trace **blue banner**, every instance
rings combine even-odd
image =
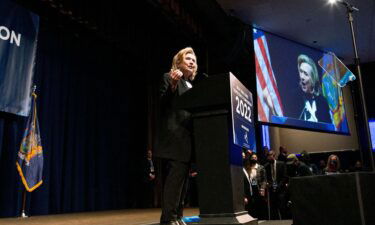
[[[230,75],[231,100],[232,112],[233,139],[233,143],[241,147],[245,147],[254,151],[256,151],[255,140],[254,120],[253,115],[253,99],[252,94],[231,72]]]
[[[39,26],[39,17],[35,14],[9,0],[2,0],[0,3],[0,97],[0,111],[11,113],[23,116],[29,116],[31,97],[31,89],[33,81],[33,72],[35,61],[37,42],[37,38]]]

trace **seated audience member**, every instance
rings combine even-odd
[[[362,163],[361,161],[357,160],[354,166],[356,172],[359,172],[363,170]]]
[[[326,169],[325,173],[328,175],[331,174],[340,173],[340,161],[338,156],[334,154],[333,154],[328,157]]]
[[[357,160],[354,165],[351,166],[349,170],[349,172],[358,172],[363,171],[362,164],[360,160]]]
[[[304,162],[300,161],[296,155],[294,154],[290,154],[287,158],[287,166],[288,176],[291,177],[309,176],[313,175],[312,171],[310,169]]]
[[[303,150],[301,153],[300,161],[306,164],[306,166],[308,166],[313,175],[317,175],[318,173],[318,169],[316,165],[310,162],[310,155],[307,151]]]
[[[317,175],[325,175],[326,165],[326,164],[325,160],[320,160],[319,163]]]

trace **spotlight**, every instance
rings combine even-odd
[[[337,3],[341,3],[343,5],[348,9],[346,10],[349,10],[353,12],[354,11],[359,11],[359,9],[349,3],[344,0],[328,0],[328,3],[332,5]]]

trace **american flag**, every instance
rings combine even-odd
[[[253,29],[254,44],[255,60],[256,72],[257,92],[258,116],[258,120],[264,122],[270,122],[271,115],[279,116],[283,116],[283,109],[281,100],[277,85],[271,63],[271,60],[269,52],[266,38],[263,32],[257,29]]]

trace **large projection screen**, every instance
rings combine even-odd
[[[324,52],[258,29],[253,29],[253,35],[255,58],[257,94],[258,121],[266,124],[310,130],[329,132],[348,135],[349,131],[345,108],[345,102],[343,96],[342,89],[335,80],[319,66],[318,61],[323,57]]]

